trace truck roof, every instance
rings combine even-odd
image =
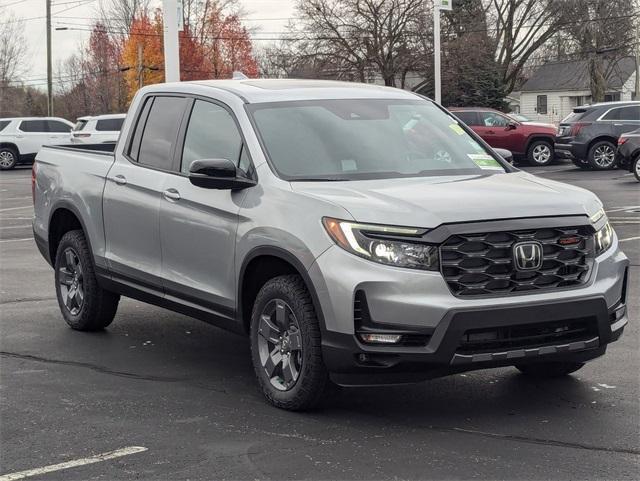
[[[213,80],[160,84],[145,87],[145,91],[188,91],[189,85],[209,87],[223,90],[241,97],[247,103],[257,103],[302,100],[361,98],[401,99],[415,99],[419,97],[414,93],[400,89],[369,84],[324,80],[274,79],[248,79],[246,80]]]

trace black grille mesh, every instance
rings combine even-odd
[[[459,296],[495,295],[507,295],[522,292],[574,286],[584,283],[589,270],[588,258],[591,234],[586,226],[573,228],[548,228],[542,229],[453,235],[444,242],[440,249],[442,274],[453,293]],[[539,241],[543,247],[543,262],[540,269],[531,271],[516,271],[513,260],[513,246],[520,241]]]

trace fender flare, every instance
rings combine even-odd
[[[292,265],[297,272],[301,275],[306,286],[310,293],[315,310],[320,324],[321,332],[326,332],[326,327],[325,320],[321,305],[313,283],[306,269],[301,261],[294,255],[288,251],[279,247],[273,246],[259,246],[250,250],[244,258],[239,272],[237,284],[237,317],[241,322],[244,317],[242,310],[243,301],[242,296],[242,289],[246,269],[250,262],[254,259],[261,256],[270,256],[278,258]]]
[[[72,212],[78,220],[85,236],[86,241],[87,241],[94,265],[97,270],[101,268],[95,264],[95,256],[92,245],[84,220],[76,206],[66,199],[62,199],[55,202],[52,207],[50,213],[47,225],[47,246],[51,260],[51,265],[55,265],[55,253],[51,253],[51,246],[49,244],[49,240],[53,218],[56,212],[62,209],[68,210]]]

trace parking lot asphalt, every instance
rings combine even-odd
[[[63,321],[55,299],[52,270],[40,256],[31,237],[30,168],[0,173],[0,480],[12,479],[3,475],[87,458],[94,463],[77,462],[77,467],[37,475],[29,479],[66,480],[355,479],[640,479],[640,184],[626,171],[584,172],[564,164],[528,170],[540,176],[584,187],[600,195],[632,265],[629,299],[630,321],[622,338],[610,346],[607,353],[569,378],[541,381],[527,379],[512,367],[462,374],[414,385],[378,388],[340,389],[317,411],[296,414],[275,409],[264,401],[254,380],[247,339],[171,312],[123,298],[114,323],[103,333],[72,332]],[[91,456],[139,446],[102,459]]]

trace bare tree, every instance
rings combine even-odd
[[[590,82],[590,87],[593,101],[604,101],[609,80],[619,74],[619,66],[620,60],[633,54],[634,50],[634,40],[640,19],[640,14],[629,0],[570,0],[565,8],[574,21],[566,24],[563,29],[570,47],[569,53],[580,59],[586,59]]]
[[[139,17],[144,13],[148,11],[150,0],[102,0],[98,7],[98,15],[100,23],[106,26],[109,31],[120,33],[128,33],[134,19]]]
[[[27,44],[24,32],[24,21],[12,14],[6,14],[0,6],[0,11],[3,21],[0,25],[0,111],[8,110],[7,102],[9,101],[8,91],[11,83],[18,82],[28,69],[28,64],[25,60],[27,57]]]

